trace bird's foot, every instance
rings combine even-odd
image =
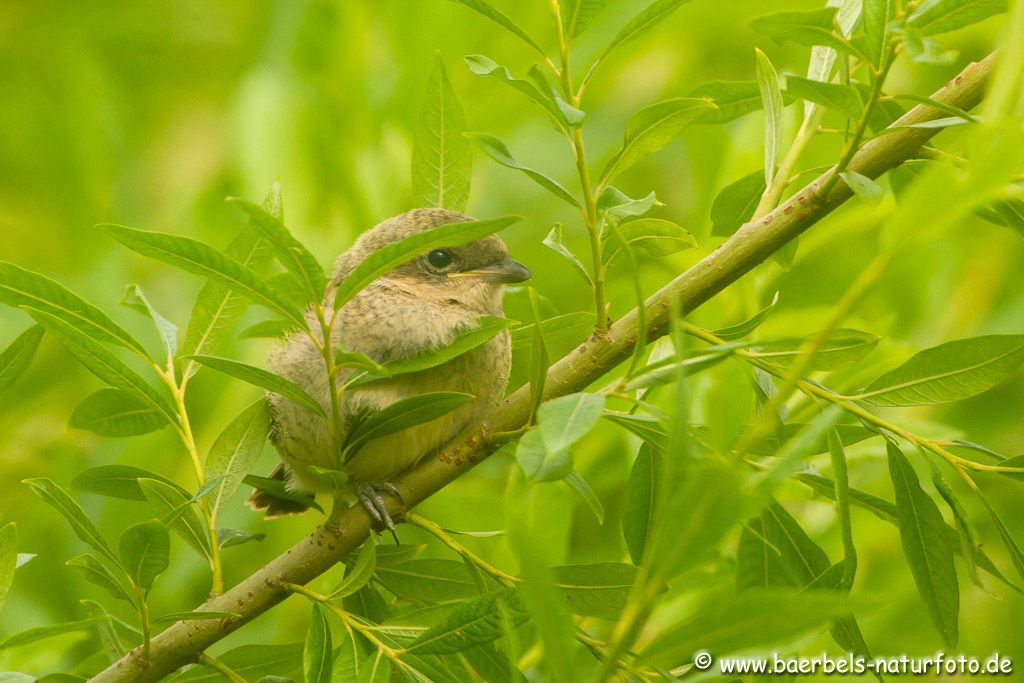
[[[386,492],[394,496],[404,508],[404,501],[398,489],[391,482],[383,481],[384,482],[360,483],[355,486],[355,491],[360,502],[373,520],[378,531],[387,530],[392,536],[397,546],[399,542],[395,528],[395,523],[381,494]]]

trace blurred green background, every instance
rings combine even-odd
[[[504,138],[518,159],[573,186],[571,153],[538,109],[492,79],[474,77],[461,62],[464,54],[483,53],[522,74],[535,57],[508,34],[458,4],[437,0],[262,2],[35,2],[7,0],[0,11],[0,258],[53,277],[101,307],[151,345],[157,342],[144,319],[116,305],[126,284],[139,283],[158,308],[183,330],[201,281],[129,253],[91,226],[104,221],[188,235],[222,248],[243,222],[224,197],[258,199],[280,178],[289,228],[328,265],[361,231],[412,206],[409,173],[411,141],[435,54],[441,54],[471,128]],[[100,597],[98,589],[82,584],[62,563],[83,549],[61,519],[19,483],[26,477],[49,477],[64,485],[80,470],[102,464],[133,463],[191,485],[187,459],[169,430],[130,440],[106,439],[65,426],[73,406],[101,384],[47,337],[27,377],[0,399],[0,521],[17,520],[20,551],[39,555],[20,570],[0,620],[0,634],[85,615],[79,599]],[[847,325],[885,336],[877,357],[897,359],[908,350],[976,334],[1020,333],[1024,325],[1024,247],[1018,234],[973,218],[934,244],[901,258],[859,304]],[[773,44],[749,30],[748,19],[770,10],[817,7],[819,2],[734,0],[727,3],[693,2],[609,61],[587,90],[585,134],[591,158],[601,164],[618,145],[625,121],[635,109],[717,79],[753,79],[755,45],[766,51],[781,71],[804,73],[807,50]],[[757,112],[725,126],[693,126],[675,143],[622,176],[618,185],[634,197],[654,189],[666,206],[656,214],[689,228],[700,248],[642,266],[642,277],[649,292],[718,245],[710,235],[709,206],[720,187],[761,167],[763,123]],[[738,322],[780,291],[778,312],[761,328],[764,337],[810,334],[875,251],[871,214],[844,221],[845,209],[812,230],[788,273],[767,263],[696,314],[696,323],[713,327]],[[479,218],[517,212],[526,219],[504,234],[513,254],[532,269],[548,315],[589,309],[589,290],[564,261],[539,243],[556,220],[566,223],[570,247],[586,254],[580,219],[524,177],[477,156],[469,212]],[[855,591],[880,605],[860,619],[868,643],[878,654],[933,653],[939,646],[906,568],[895,529],[855,509],[861,568]],[[610,514],[602,528],[564,488],[551,533],[564,537],[567,561],[621,560],[625,556],[616,512],[636,445],[603,426],[576,453],[577,466],[598,490]],[[901,419],[929,435],[966,437],[1012,456],[1024,453],[1024,377],[1020,375],[979,397],[947,407],[902,411]],[[1024,664],[1022,599],[990,581],[978,589],[962,574],[962,651],[979,656],[998,650]],[[499,455],[422,507],[424,515],[452,528],[485,530],[503,527],[501,497],[511,460]],[[268,533],[266,541],[226,551],[227,581],[232,584],[297,540],[315,523],[312,516],[265,523],[239,501],[224,522],[229,526]],[[945,38],[961,54],[953,65],[897,65],[888,90],[926,95],[995,45],[1001,20],[997,17]],[[192,409],[203,448],[258,392],[205,371],[192,384]],[[91,670],[99,663],[89,638],[76,634],[15,651],[0,651],[0,670]],[[189,609],[209,590],[205,564],[177,543],[172,567],[154,591],[158,612]],[[308,615],[308,606],[294,599],[219,644],[298,641]],[[795,487],[783,500],[834,558],[840,546],[831,506]],[[580,40],[574,62],[583,65],[644,2],[616,0]],[[853,484],[891,499],[881,445],[851,449]],[[84,495],[79,498],[103,530],[116,538],[133,504]],[[495,2],[533,35],[552,36],[545,2]],[[1019,484],[992,476],[978,478],[1006,517],[1020,509]],[[709,420],[736,375],[724,370],[698,382]],[[632,287],[622,270],[612,270],[612,316],[633,308]],[[232,341],[221,353],[260,364],[271,342]],[[29,326],[22,312],[0,307],[0,347]],[[999,566],[1010,566],[981,507],[967,500]],[[506,565],[511,557],[502,539],[468,539],[484,555]],[[830,163],[840,143],[828,138],[813,143],[806,167]],[[511,318],[529,320],[523,294],[512,292],[506,305]],[[732,560],[725,555],[706,580],[727,583]],[[276,459],[268,447],[256,473],[268,472]],[[518,357],[514,381],[522,382],[528,358]],[[415,530],[402,530],[403,542],[422,542]],[[939,139],[956,149],[956,131]],[[578,339],[552,349],[553,359]]]

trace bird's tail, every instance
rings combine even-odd
[[[246,502],[253,510],[264,510],[265,519],[271,519],[291,514],[299,514],[308,510],[310,506],[292,497],[285,497],[281,494],[286,493],[284,486],[287,476],[287,471],[283,464],[279,464],[273,471],[269,477],[261,480],[266,485],[255,489]]]

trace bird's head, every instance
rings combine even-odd
[[[424,300],[467,307],[485,314],[494,314],[499,311],[502,285],[526,281],[531,277],[529,269],[510,257],[502,239],[495,234],[464,245],[437,248],[399,266],[380,279],[389,286],[395,287]],[[352,267],[376,251],[418,233],[446,224],[472,220],[460,214],[437,208],[415,209],[382,222],[361,236],[343,258]],[[336,276],[346,267],[339,262]]]

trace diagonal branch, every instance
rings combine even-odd
[[[288,597],[285,584],[307,584],[357,548],[370,533],[370,519],[359,505],[342,512],[335,527],[323,526],[234,587],[197,608],[204,611],[229,611],[239,614],[237,618],[178,622],[152,639],[149,659],[143,658],[138,647],[91,680],[97,682],[130,681],[134,683],[156,681],[184,665],[196,662],[204,650]],[[694,310],[842,204],[852,193],[845,183],[835,182],[825,196],[818,196],[833,171],[828,171],[766,216],[743,226],[722,246],[648,298],[645,305],[649,342],[667,333],[670,306],[677,304],[684,313]],[[523,387],[508,397],[486,420],[488,426],[468,428],[437,454],[394,482],[410,507],[422,502],[492,453],[499,446],[488,434],[519,429],[527,423],[530,407],[529,387]],[[544,393],[549,398],[585,389],[631,355],[638,333],[638,315],[635,309],[609,328],[605,336],[591,338],[550,367]],[[873,179],[914,156],[939,128],[900,128],[865,143],[849,163],[849,169]],[[982,61],[968,65],[955,79],[931,96],[933,100],[969,110],[981,101],[996,59],[994,52]],[[918,105],[895,123],[901,126],[935,119],[946,115],[933,107]]]

